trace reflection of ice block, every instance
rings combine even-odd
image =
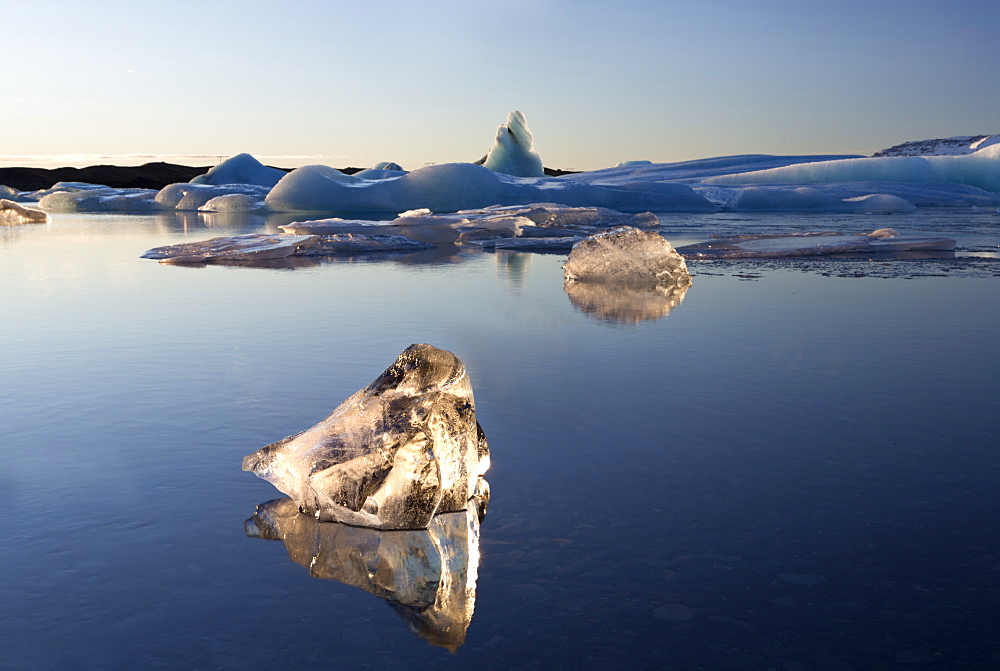
[[[476,420],[472,388],[464,365],[453,353],[421,343],[409,346],[380,377],[341,403],[329,417],[309,429],[262,448],[244,459],[243,469],[253,472],[295,500],[300,509],[320,519],[379,529],[426,529],[435,514],[465,510],[471,497],[488,500],[488,486],[483,476],[490,465],[487,441]]]
[[[581,282],[567,282],[563,286],[572,304],[583,313],[598,320],[614,324],[633,324],[644,321],[653,321],[665,317],[681,303],[690,286],[690,282],[683,282],[673,285],[635,286],[603,283]]]
[[[563,268],[565,282],[596,282],[650,286],[654,285],[673,286],[677,285],[690,286],[691,280],[684,258],[677,253],[666,239],[654,232],[624,226],[591,236],[575,244]]]
[[[521,177],[544,177],[542,161],[533,148],[533,136],[527,126],[524,115],[519,111],[513,111],[508,115],[506,123],[499,126],[494,144],[487,154],[483,165],[496,172]]]
[[[465,511],[435,516],[426,530],[402,531],[380,531],[318,521],[314,518],[300,513],[294,500],[282,498],[259,505],[255,513],[244,525],[247,536],[283,541],[292,560],[308,569],[312,577],[337,581],[363,589],[387,601],[407,623],[411,630],[432,644],[454,651],[462,645],[473,614],[479,557],[479,513],[474,503]]]

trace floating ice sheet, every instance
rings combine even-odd
[[[302,249],[310,247],[320,242],[318,236],[305,235],[301,236],[276,234],[247,234],[238,236],[220,237],[198,242],[184,243],[150,249],[142,255],[142,258],[156,259],[163,263],[177,264],[206,263],[224,261],[256,261],[278,259],[290,256]]]
[[[676,250],[687,258],[769,258],[834,255],[838,254],[913,251],[931,251],[944,252],[954,250],[956,243],[954,239],[941,237],[900,235],[892,228],[878,230],[866,235],[844,235],[834,232],[824,232],[783,235],[752,235],[719,237],[707,242],[681,247]]]

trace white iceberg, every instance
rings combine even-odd
[[[325,166],[308,166],[296,169],[283,178],[267,195],[266,203],[275,212],[378,213],[426,208],[436,212],[453,212],[496,205],[520,205],[525,203],[554,202],[569,206],[604,207],[626,212],[713,212],[719,209],[685,184],[661,182],[636,182],[621,184],[606,184],[577,181],[562,181],[558,178],[519,178],[494,172],[484,167],[468,163],[455,163],[429,166],[395,177],[376,180],[360,179]]]
[[[197,209],[203,212],[261,212],[267,209],[263,194],[231,193],[212,197]]]
[[[464,365],[453,353],[424,344],[412,345],[402,352],[395,362],[369,385],[344,401],[325,419],[309,429],[262,448],[244,459],[243,468],[266,480],[293,499],[301,510],[322,520],[378,529],[426,529],[436,514],[466,510],[472,497],[485,505],[490,492],[483,476],[491,464],[486,439],[476,419],[472,387]]]
[[[52,190],[39,200],[39,206],[47,210],[61,212],[149,212],[159,208],[155,201],[157,191],[152,189],[120,188],[93,186],[92,188],[67,190]]]
[[[192,179],[190,183],[212,185],[235,184],[250,184],[272,188],[287,172],[264,165],[249,153],[241,153],[226,160],[210,169],[207,173],[198,176]]]
[[[837,182],[903,182],[926,183],[955,183],[968,185],[990,192],[1000,192],[1000,144],[994,144],[970,154],[949,156],[895,156],[871,158],[858,158],[797,164],[762,170],[710,177],[703,180],[705,184],[727,184],[736,185],[759,184],[813,184]]]
[[[519,177],[544,177],[543,161],[533,147],[533,136],[527,125],[524,115],[519,111],[509,112],[506,122],[498,127],[494,144],[486,155],[483,165],[487,168],[496,172]]]
[[[0,199],[0,224],[19,224],[46,223],[49,218],[47,213],[41,210],[34,208],[26,207],[7,199]]]
[[[268,187],[251,184],[226,184],[218,185],[187,183],[174,183],[165,187],[155,194],[155,201],[158,208],[165,209],[187,210],[194,211],[204,208],[210,201],[221,196],[240,194],[248,196],[253,200],[263,200],[269,191]],[[253,202],[245,199],[244,203]]]

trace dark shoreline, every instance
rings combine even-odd
[[[0,168],[0,184],[22,191],[31,191],[49,188],[57,182],[82,182],[118,188],[136,188],[159,189],[174,183],[188,182],[196,176],[206,173],[212,166],[195,167],[163,162],[152,162],[137,166],[96,165],[83,168],[62,167],[53,169],[20,167]],[[544,168],[547,176],[570,174],[574,171]],[[355,167],[340,168],[346,174],[353,174],[363,169]],[[290,168],[279,168],[287,172]]]

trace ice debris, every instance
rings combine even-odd
[[[650,212],[628,214],[605,208],[566,207],[551,202],[512,206],[496,206],[478,209],[461,210],[453,214],[435,214],[426,208],[405,211],[392,221],[377,221],[334,218],[304,221],[280,226],[286,232],[300,235],[373,234],[405,236],[410,239],[436,245],[456,243],[471,243],[487,248],[501,248],[531,250],[569,250],[573,243],[597,231],[624,225],[640,228],[654,228],[660,225],[659,219]]]
[[[498,127],[494,144],[486,155],[483,165],[495,172],[520,177],[541,177],[545,175],[541,158],[533,147],[533,136],[527,125],[524,115],[519,111],[513,111],[508,114],[506,122]]]
[[[281,498],[258,505],[255,514],[243,524],[247,536],[283,542],[291,560],[307,568],[312,577],[336,581],[362,589],[385,600],[407,624],[411,630],[429,643],[455,652],[463,643],[474,612],[479,559],[479,538],[480,516],[473,501],[465,511],[435,515],[426,530],[384,531],[318,521],[315,517],[302,514],[293,499]]]
[[[17,224],[46,223],[48,220],[48,215],[44,211],[34,208],[26,207],[7,199],[0,199],[0,223],[5,224]]]
[[[212,168],[207,172],[192,179],[190,183],[197,184],[215,185],[234,184],[249,184],[271,188],[287,173],[283,170],[263,165],[259,160],[247,153],[242,153],[229,158]]]
[[[328,417],[311,428],[267,446],[246,457],[242,465],[292,498],[301,510],[322,520],[378,529],[427,529],[436,514],[465,510],[474,497],[484,510],[490,492],[484,476],[491,462],[486,438],[476,420],[472,386],[464,365],[453,353],[425,344],[415,344],[405,349],[391,366],[367,386],[341,403]]]
[[[593,235],[575,244],[563,268],[565,283],[589,282],[638,286],[690,286],[691,280],[684,258],[676,252],[668,241],[657,233],[628,226],[624,226]]]
[[[284,258],[292,255],[302,249],[315,245],[320,241],[318,236],[304,235],[300,236],[277,234],[247,234],[238,236],[220,237],[198,242],[184,243],[149,249],[140,258],[156,259],[162,263],[177,264],[204,263],[226,261],[258,261]]]

